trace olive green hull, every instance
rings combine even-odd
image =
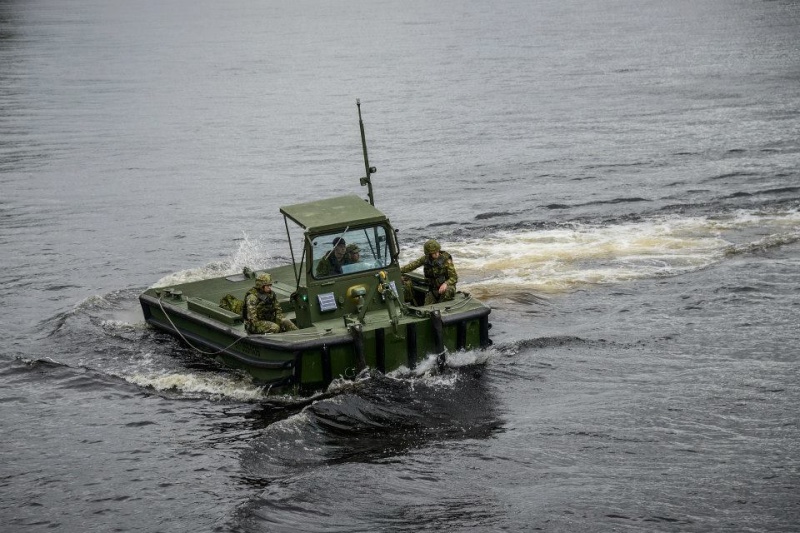
[[[220,315],[230,323],[219,319],[219,311],[212,312],[197,305],[190,306],[186,296],[171,297],[152,289],[139,296],[144,316],[150,325],[178,337],[197,351],[230,367],[246,371],[258,382],[264,384],[271,393],[307,393],[326,388],[331,381],[340,377],[353,378],[364,366],[387,372],[403,367],[412,368],[431,354],[486,347],[490,344],[488,319],[490,308],[460,292],[456,301],[422,308],[411,308],[414,312],[404,315],[392,325],[383,312],[368,312],[361,328],[347,328],[342,320],[331,320],[297,331],[266,335],[247,335],[241,323],[228,313]]]

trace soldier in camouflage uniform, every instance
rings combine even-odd
[[[260,334],[284,332],[298,329],[290,320],[284,318],[278,299],[272,289],[272,283],[271,276],[267,273],[259,275],[256,279],[254,288],[247,292],[245,296],[243,310],[245,329],[250,334]]]
[[[332,241],[333,249],[327,253],[317,265],[316,272],[316,277],[325,277],[343,273],[342,265],[348,264],[346,253],[347,247],[345,240],[341,237],[337,237]]]
[[[410,272],[422,266],[429,289],[425,297],[425,305],[454,299],[458,277],[450,253],[441,250],[439,243],[435,240],[428,240],[424,245],[424,255],[401,268],[402,273]],[[405,284],[406,299],[409,300],[412,296],[412,289],[410,279]]]

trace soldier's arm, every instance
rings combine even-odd
[[[427,257],[423,256],[409,263],[401,268],[401,273],[407,273],[417,269],[425,263],[426,258]]]
[[[282,312],[281,306],[279,301],[278,300],[277,296],[276,295],[274,302],[275,318],[275,322],[280,325],[284,318]]]
[[[446,263],[446,267],[448,278],[446,281],[449,287],[454,287],[458,280],[458,276],[453,262],[452,257],[448,257]]]

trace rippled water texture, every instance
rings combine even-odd
[[[800,6],[795,0],[731,1],[288,2],[0,0],[0,406],[0,520],[3,531],[612,531],[796,531],[800,522],[800,374]],[[488,351],[451,353],[444,373],[432,361],[383,376],[373,371],[306,398],[268,396],[258,383],[214,364],[145,325],[136,298],[144,288],[283,264],[289,256],[278,206],[331,195],[365,193],[355,98],[361,101],[377,203],[399,228],[403,261],[415,257],[426,239],[436,237],[456,259],[460,287],[492,305],[492,346]]]

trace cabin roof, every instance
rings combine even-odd
[[[387,217],[372,205],[356,195],[349,195],[280,207],[280,211],[291,220],[305,229],[312,232],[329,230],[349,226],[355,226],[385,221]]]

